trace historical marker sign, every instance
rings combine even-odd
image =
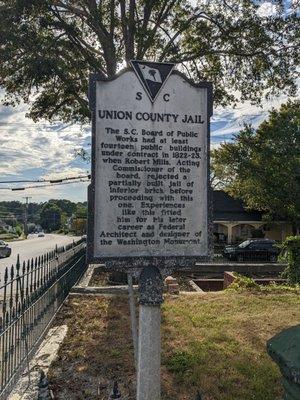
[[[90,216],[88,242],[88,257],[90,262],[103,262],[110,266],[123,266],[127,269],[148,264],[182,267],[210,256],[209,169],[209,120],[212,113],[211,94],[212,89],[209,83],[196,85],[174,69],[172,64],[164,64],[132,61],[133,68],[125,70],[112,80],[102,80],[96,76],[92,78],[90,90],[90,99],[93,116],[92,171],[92,181],[89,192]]]

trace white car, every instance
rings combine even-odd
[[[9,247],[7,243],[1,240],[0,241],[0,258],[10,257],[9,256],[11,255],[11,251],[12,251],[10,247]]]

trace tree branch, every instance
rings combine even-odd
[[[143,49],[141,49],[140,56],[141,60],[143,58],[151,42],[155,36],[157,31],[161,24],[167,17],[170,11],[174,6],[178,0],[165,0],[162,6],[161,7],[157,20],[146,41],[145,42]]]
[[[98,18],[97,22],[94,17],[93,18],[91,13],[87,13],[80,9],[71,5],[69,4],[71,3],[66,4],[59,0],[57,0],[57,5],[67,10],[72,14],[74,14],[77,16],[91,27],[97,34],[102,43],[103,42],[104,42],[108,43],[109,39],[110,39],[109,34],[104,25],[103,25]]]
[[[143,16],[143,20],[141,28],[140,37],[137,46],[137,57],[138,59],[142,58],[140,54],[140,50],[141,51],[143,47],[144,39],[150,19],[152,10],[154,4],[154,0],[148,0],[146,1],[145,2]]]
[[[68,36],[73,37],[73,41],[81,41],[86,47],[89,51],[95,53],[99,56],[99,55],[104,58],[107,66],[107,75],[111,76],[115,74],[116,68],[115,50],[113,38],[111,38],[107,30],[103,32],[101,26],[104,26],[91,14],[87,14],[75,8],[75,13],[82,21],[88,25],[97,36],[101,45],[103,49],[103,53],[99,53],[97,54],[97,50],[92,47],[85,42],[83,38],[76,37],[67,31]],[[70,26],[61,16],[58,9],[53,10],[50,6],[50,9],[64,26]],[[73,10],[73,7],[68,5],[66,7],[72,14]],[[59,0],[60,6],[64,6],[64,4]],[[98,63],[96,67],[100,69]]]
[[[111,39],[112,41],[114,37],[115,23],[115,0],[110,0],[110,28],[109,32]]]
[[[130,0],[129,9],[128,28],[128,60],[133,59],[134,57],[134,48],[135,30],[135,19],[134,15],[136,6],[135,4],[135,0]]]
[[[126,11],[126,7],[125,0],[119,0],[120,6],[121,23],[122,27],[123,37],[125,48],[125,58],[128,59],[128,33],[127,29],[128,27],[127,22]]]
[[[163,61],[169,50],[171,46],[179,35],[187,29],[188,26],[189,28],[190,23],[196,19],[198,19],[203,13],[204,12],[199,12],[201,13],[192,16],[184,23],[182,28],[173,35],[169,42],[165,47],[160,57],[159,61]]]
[[[78,43],[80,43],[90,52],[102,57],[104,56],[103,52],[100,51],[96,49],[87,43],[82,37],[76,36],[71,34],[71,29],[67,29],[71,27],[70,26],[60,15],[59,12],[54,11],[55,16],[57,17],[60,22],[65,28],[65,32],[64,32],[68,37],[69,39],[73,38],[72,42],[75,43],[74,40]]]

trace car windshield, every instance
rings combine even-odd
[[[243,242],[238,245],[239,248],[244,248],[248,246],[251,242],[250,240],[247,240]]]

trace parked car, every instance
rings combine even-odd
[[[223,252],[223,256],[230,260],[243,261],[265,261],[276,262],[279,254],[279,250],[276,246],[276,241],[269,239],[247,239],[238,245],[234,246],[225,246]]]
[[[12,251],[10,247],[9,247],[7,243],[1,240],[0,241],[0,258],[10,257],[9,256],[11,255],[11,251]]]
[[[38,235],[38,237],[44,237],[45,236],[44,232],[39,232]]]

